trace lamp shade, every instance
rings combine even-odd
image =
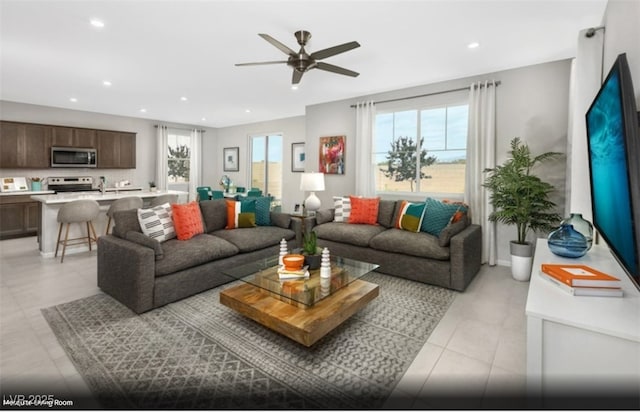
[[[301,175],[300,186],[300,190],[305,191],[325,191],[325,182],[323,173],[311,173],[304,173]]]

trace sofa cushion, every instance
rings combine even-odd
[[[438,238],[427,233],[421,232],[416,233],[393,228],[384,231],[373,238],[368,244],[371,248],[383,251],[439,260],[449,260],[450,256],[449,248],[440,246],[438,242]]]
[[[318,210],[316,213],[315,218],[318,225],[326,223],[331,222],[334,220],[334,210],[336,210],[332,208],[330,209]]]
[[[237,247],[241,253],[249,252],[265,248],[274,245],[278,245],[283,238],[289,240],[295,238],[295,231],[274,226],[258,226],[254,228],[239,228],[231,230],[220,230],[212,233],[213,235],[221,238]]]
[[[232,244],[218,237],[207,234],[200,234],[195,236],[187,241],[181,241],[177,239],[170,240],[163,243],[162,247],[164,254],[164,259],[156,261],[156,270],[155,274],[157,277],[167,275],[215,260],[235,255],[239,252],[238,248]]]
[[[447,203],[428,197],[425,202],[426,205],[424,213],[424,217],[420,230],[431,234],[435,236],[439,236],[440,232],[449,224],[456,213],[460,211],[463,206],[461,204]]]
[[[425,203],[414,203],[406,201],[401,201],[398,207],[398,211],[397,218],[394,225],[394,228],[406,230],[412,232],[419,232],[421,227],[425,211]]]
[[[349,219],[351,208],[350,197],[335,196],[333,197],[334,205],[334,222],[347,222]]]
[[[366,224],[373,225],[377,224],[380,197],[372,198],[363,198],[352,196],[350,195],[351,211],[348,222],[352,224]]]
[[[364,247],[368,246],[371,239],[375,236],[386,230],[384,227],[377,225],[353,225],[346,223],[331,222],[316,226],[313,229],[316,233],[319,239],[324,239]]]
[[[179,240],[190,240],[193,236],[204,233],[204,228],[199,205],[197,201],[193,201],[186,204],[171,204],[171,206],[175,231]]]
[[[114,235],[125,240],[127,232],[134,231],[142,233],[138,218],[137,209],[131,209],[129,210],[123,210],[114,212],[113,217],[115,225],[112,232]]]
[[[259,197],[245,198],[241,199],[241,202],[254,202],[255,222],[258,226],[270,226],[271,224],[270,214],[271,202],[271,197],[263,196],[265,197]]]
[[[270,216],[271,222],[273,225],[284,229],[288,229],[290,227],[291,223],[291,217],[289,214],[280,212],[270,212]]]
[[[164,254],[161,243],[156,239],[147,236],[142,233],[134,231],[130,231],[126,233],[125,238],[130,241],[141,245],[153,249],[154,251],[155,260],[161,260],[164,256]]]
[[[251,200],[242,201],[226,200],[227,212],[227,224],[225,229],[233,229],[237,228],[246,227],[246,226],[240,224],[240,218],[241,214],[246,213],[250,213],[254,215],[253,220],[255,224],[255,199],[249,199]]]
[[[449,246],[451,238],[463,230],[470,225],[470,220],[465,213],[460,219],[454,223],[451,223],[441,231],[438,237],[439,245],[444,247]]]
[[[172,206],[167,202],[167,203],[146,209],[137,209],[137,213],[140,226],[144,235],[161,242],[174,238],[177,236],[172,217]]]
[[[216,199],[214,200],[204,200],[199,203],[206,232],[211,232],[222,229],[226,226],[227,214],[226,199]]]

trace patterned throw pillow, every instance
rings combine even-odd
[[[243,202],[255,202],[255,223],[259,226],[270,226],[271,224],[270,214],[271,202],[271,197],[266,196],[264,197],[257,197],[249,199],[245,198],[240,200]]]
[[[138,209],[137,212],[138,219],[142,232],[149,237],[155,239],[159,242],[163,242],[176,237],[174,226],[172,219],[172,209],[169,203],[167,203],[148,209]]]
[[[349,197],[340,197],[336,196],[333,197],[334,203],[334,210],[335,208],[334,217],[334,222],[348,222],[351,211],[351,202]]]
[[[255,199],[247,199],[243,201],[226,200],[227,210],[227,225],[225,229],[245,228],[254,227],[256,226],[256,222]],[[252,217],[248,216],[249,214],[253,215]]]
[[[373,198],[363,198],[350,196],[351,210],[348,222],[352,224],[363,224],[376,225],[377,221],[380,199],[379,197]]]
[[[426,232],[435,236],[439,236],[441,231],[450,223],[456,214],[458,212],[462,211],[463,205],[454,203],[445,203],[429,197],[426,200],[426,205],[424,217],[420,230]]]
[[[413,232],[419,232],[422,225],[425,208],[425,203],[413,203],[406,201],[401,201],[399,208],[399,212],[394,227],[396,228]]]
[[[186,204],[173,204],[171,205],[173,216],[173,220],[178,240],[188,240],[198,234],[204,233],[204,227],[199,205],[197,201],[194,201]]]

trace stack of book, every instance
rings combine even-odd
[[[287,270],[284,266],[280,266],[277,271],[280,280],[302,279],[309,278],[308,266],[304,266],[299,270]]]
[[[615,277],[598,271],[586,265],[554,264],[541,264],[541,275],[571,295],[582,296],[596,296],[619,297],[623,296],[620,279]]]

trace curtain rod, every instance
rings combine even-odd
[[[163,127],[175,129],[180,130],[187,130],[189,131],[194,130],[194,129],[183,128],[174,127],[168,126],[154,125],[154,128]],[[202,129],[195,129],[195,131],[196,130],[202,133],[206,133],[206,130]]]
[[[375,104],[392,102],[412,99],[442,94],[456,92],[460,91],[469,90],[471,86],[467,86],[469,87],[464,87],[460,88],[447,90],[419,95],[400,98],[384,100],[380,101],[372,102]],[[490,86],[493,85],[497,87],[501,84],[501,81],[495,81],[489,84]],[[358,105],[350,105],[351,108],[356,108]],[[482,83],[479,87],[484,87]]]

